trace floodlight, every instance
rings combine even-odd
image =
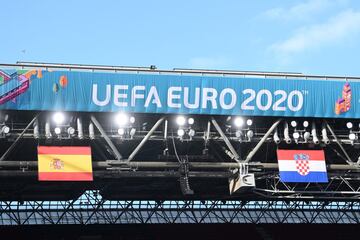
[[[186,121],[185,117],[183,116],[178,116],[176,119],[176,123],[180,126],[181,126],[185,125]]]
[[[60,127],[56,127],[54,130],[55,134],[59,135],[60,133],[61,135],[61,128]]]
[[[353,127],[353,126],[352,122],[347,122],[346,125],[348,129],[352,129]]]
[[[295,128],[297,126],[297,122],[295,121],[291,121],[291,126]]]
[[[194,137],[195,135],[195,130],[194,129],[190,129],[188,133],[188,134],[190,137]]]
[[[131,128],[131,129],[129,133],[132,138],[135,134],[136,132],[136,129],[135,128]]]
[[[70,135],[74,135],[75,133],[75,129],[73,127],[69,127],[67,130],[67,133]]]
[[[309,126],[309,122],[308,121],[304,121],[303,123],[303,127],[306,128]]]
[[[119,128],[118,130],[118,134],[121,136],[123,136],[125,133],[125,129],[123,128]]]
[[[252,130],[248,130],[246,134],[249,139],[250,141],[251,139],[254,135],[254,132]]]
[[[133,124],[135,123],[135,117],[131,116],[129,119],[130,123]]]
[[[294,132],[293,134],[293,138],[296,140],[297,140],[301,137],[300,136],[299,132]]]
[[[349,135],[349,139],[352,141],[354,141],[356,138],[356,134],[354,133],[350,133]]]
[[[310,132],[307,131],[303,133],[305,134],[303,135],[304,139],[305,142],[309,142],[307,141],[309,140],[311,135]]]
[[[234,121],[235,126],[238,127],[242,127],[244,123],[244,121],[242,117],[236,117]]]
[[[247,119],[246,124],[249,126],[251,126],[253,123],[252,119]]]
[[[241,138],[241,137],[243,134],[241,130],[237,130],[235,133],[235,135],[237,138]]]
[[[184,129],[178,129],[177,133],[179,137],[180,137],[184,136],[185,132]]]
[[[194,123],[194,118],[189,118],[188,120],[188,124],[191,125],[195,124]]]
[[[1,133],[8,134],[10,132],[10,128],[8,126],[4,125],[1,129]]]
[[[119,126],[123,126],[127,124],[129,122],[129,118],[128,115],[127,115],[124,113],[118,113],[115,118],[116,122]]]
[[[57,124],[61,124],[63,123],[65,119],[65,115],[61,112],[56,112],[53,116],[53,121]]]

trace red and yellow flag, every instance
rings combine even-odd
[[[38,146],[38,177],[39,181],[93,181],[92,167],[91,154],[91,147],[65,147],[43,146]]]

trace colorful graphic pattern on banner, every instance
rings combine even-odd
[[[359,100],[360,82],[355,81],[295,79],[247,78],[230,76],[211,76],[151,74],[112,73],[31,70],[0,70],[0,109],[29,110],[110,112],[120,111],[146,113],[170,113],[195,114],[270,116],[349,118],[360,118]]]

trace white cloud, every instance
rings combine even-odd
[[[306,20],[310,18],[315,14],[324,11],[330,7],[338,5],[346,1],[342,0],[308,0],[308,1],[300,3],[289,8],[281,8],[283,7],[274,8],[267,10],[265,13],[266,16],[271,18],[283,20],[290,20],[294,19],[299,20]]]
[[[223,68],[227,68],[230,62],[229,59],[222,57],[194,57],[196,58],[191,58],[189,61],[190,68],[206,69]]]
[[[270,50],[277,55],[288,57],[292,55],[297,53],[331,44],[336,44],[341,41],[348,39],[356,34],[360,32],[360,11],[346,10],[331,18],[326,22],[322,24],[316,24],[305,27],[300,28],[296,30],[294,34],[289,38],[281,42],[274,44],[270,47]]]

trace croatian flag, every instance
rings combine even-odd
[[[326,166],[324,152],[323,150],[277,150],[278,164],[280,176],[280,180],[283,182],[328,182]]]

